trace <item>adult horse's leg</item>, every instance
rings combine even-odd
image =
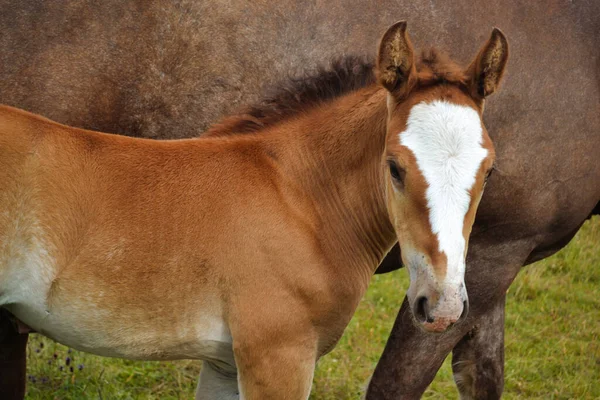
[[[487,310],[479,316],[473,328],[455,347],[453,353],[453,369],[458,388],[462,399],[499,399],[502,393],[504,384],[503,376],[504,370],[504,341],[505,291],[509,287],[520,268],[510,268],[509,265],[526,265],[550,256],[568,244],[579,230],[584,220],[569,229],[565,228],[558,231],[561,233],[544,245],[539,245],[524,259],[516,264],[512,261],[499,259],[495,260],[487,260],[484,265],[479,262],[488,254],[511,254],[510,248],[501,249],[502,243],[498,244],[495,248],[490,247],[486,253],[484,246],[475,245],[471,261],[476,266],[471,270],[473,275],[486,271],[490,276],[475,277],[471,281],[479,284],[475,293],[478,299],[476,303],[471,300],[471,305],[484,303],[488,305]],[[489,296],[481,297],[478,293],[486,288],[501,296]],[[527,249],[527,245],[522,245],[521,249]],[[503,289],[502,293],[498,293],[498,289]]]
[[[433,379],[445,358],[459,342],[463,353],[478,352],[476,347],[482,342],[477,340],[473,341],[460,341],[476,327],[490,333],[495,329],[504,330],[496,325],[486,326],[497,317],[499,302],[503,304],[505,293],[532,250],[532,243],[525,240],[511,243],[502,243],[494,245],[482,241],[473,243],[470,249],[466,278],[466,283],[471,307],[467,319],[443,334],[428,333],[416,327],[412,320],[412,315],[406,299],[395,322],[386,346],[368,387],[366,399],[371,400],[378,399],[419,399]],[[502,380],[501,369],[499,374],[495,370],[496,379]],[[494,365],[503,360],[494,360]]]
[[[500,399],[503,390],[504,382],[503,376],[504,372],[504,333],[505,297],[495,303],[495,307],[481,317],[478,322],[459,342],[453,349],[452,367],[455,381],[459,390],[461,399]]]
[[[410,307],[406,298],[405,298],[389,337],[383,353],[378,363],[368,388],[366,398],[368,400],[381,399],[420,399],[423,393],[434,378],[443,361],[455,345],[469,329],[465,321],[458,326],[442,334],[434,334],[425,332],[415,325]]]
[[[9,314],[4,310],[0,309],[0,398],[7,400],[12,400],[23,399],[25,394],[26,358],[26,347],[28,338],[28,334],[19,334],[11,322]]]

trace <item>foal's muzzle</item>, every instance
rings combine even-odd
[[[441,291],[431,290],[426,290],[420,291],[418,296],[411,303],[412,311],[416,321],[426,330],[432,332],[444,332],[453,325],[465,319],[468,313],[469,307],[469,303],[463,283],[458,290],[450,288]]]

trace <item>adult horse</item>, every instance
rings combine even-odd
[[[551,254],[567,243],[598,201],[598,162],[592,157],[600,142],[598,63],[600,4],[596,2],[543,2],[490,1],[475,7],[467,0],[442,3],[405,1],[357,2],[342,1],[299,5],[292,1],[218,3],[211,2],[111,1],[59,1],[48,3],[2,0],[0,18],[0,102],[11,104],[80,127],[151,137],[194,136],[216,118],[257,97],[265,77],[274,83],[294,71],[305,69],[345,52],[370,54],[384,26],[401,17],[410,20],[416,44],[438,44],[462,62],[472,55],[471,38],[484,38],[491,26],[500,26],[511,39],[512,55],[507,82],[485,115],[486,121],[496,145],[497,166],[479,210],[470,246],[467,280],[471,307],[470,317],[450,334],[431,335],[414,328],[405,303],[371,384],[369,398],[417,398],[433,378],[444,357],[454,348],[455,364],[469,367],[455,370],[460,377],[462,395],[483,398],[497,398],[502,390],[504,293],[521,266]],[[5,343],[14,343],[1,349],[10,368],[2,369],[1,378],[22,371],[11,367],[15,360],[24,364],[24,338],[6,332]],[[386,259],[385,268],[398,268],[398,253]]]
[[[497,28],[465,70],[434,50],[417,60],[402,21],[391,26],[381,40],[374,80],[371,68],[346,62],[290,93],[297,112],[276,115],[279,119],[270,125],[250,119],[250,135],[246,116],[226,120],[221,128],[225,135],[170,141],[131,138],[68,127],[14,108],[0,106],[0,238],[0,305],[37,331],[71,347],[105,356],[152,360],[190,358],[203,359],[196,399],[305,399],[309,397],[315,362],[336,345],[376,269],[397,240],[412,278],[408,296],[420,325],[427,331],[442,332],[468,313],[464,274],[469,233],[495,157],[493,146],[481,119],[484,99],[497,90],[508,59],[508,43]],[[336,95],[309,97],[312,86]]]

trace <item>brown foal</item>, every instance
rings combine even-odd
[[[235,127],[248,116],[232,117],[213,130],[214,137],[163,142],[119,136],[71,128],[7,106],[0,109],[0,303],[24,323],[50,338],[78,349],[105,356],[152,360],[195,358],[204,360],[197,392],[197,399],[307,399],[316,360],[333,348],[350,319],[377,266],[398,239],[412,279],[409,294],[416,319],[426,330],[442,332],[466,314],[467,295],[464,286],[464,264],[471,225],[495,154],[481,118],[484,98],[496,90],[507,62],[506,38],[496,29],[466,71],[435,52],[416,61],[403,21],[392,26],[382,38],[373,82],[310,105],[278,123],[261,127],[252,134],[236,135]]]

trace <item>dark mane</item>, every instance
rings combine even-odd
[[[373,70],[374,62],[365,57],[351,56],[345,56],[334,60],[326,67],[320,66],[313,71],[297,77],[292,77],[270,90],[260,103],[246,107],[237,114],[226,117],[209,128],[203,136],[208,136],[212,137],[255,132],[268,126],[272,126],[301,112],[377,82]],[[439,83],[449,83],[463,85],[465,79],[463,70],[443,53],[432,49],[423,52],[417,63],[417,67],[420,86],[427,86]]]
[[[203,136],[222,136],[234,133],[246,133],[253,132],[280,122],[298,113],[369,85],[375,83],[375,77],[373,71],[373,63],[365,57],[350,56],[335,59],[326,67],[320,66],[313,71],[297,77],[291,77],[268,92],[266,96],[258,103],[241,110],[240,114],[226,117],[207,131]]]

